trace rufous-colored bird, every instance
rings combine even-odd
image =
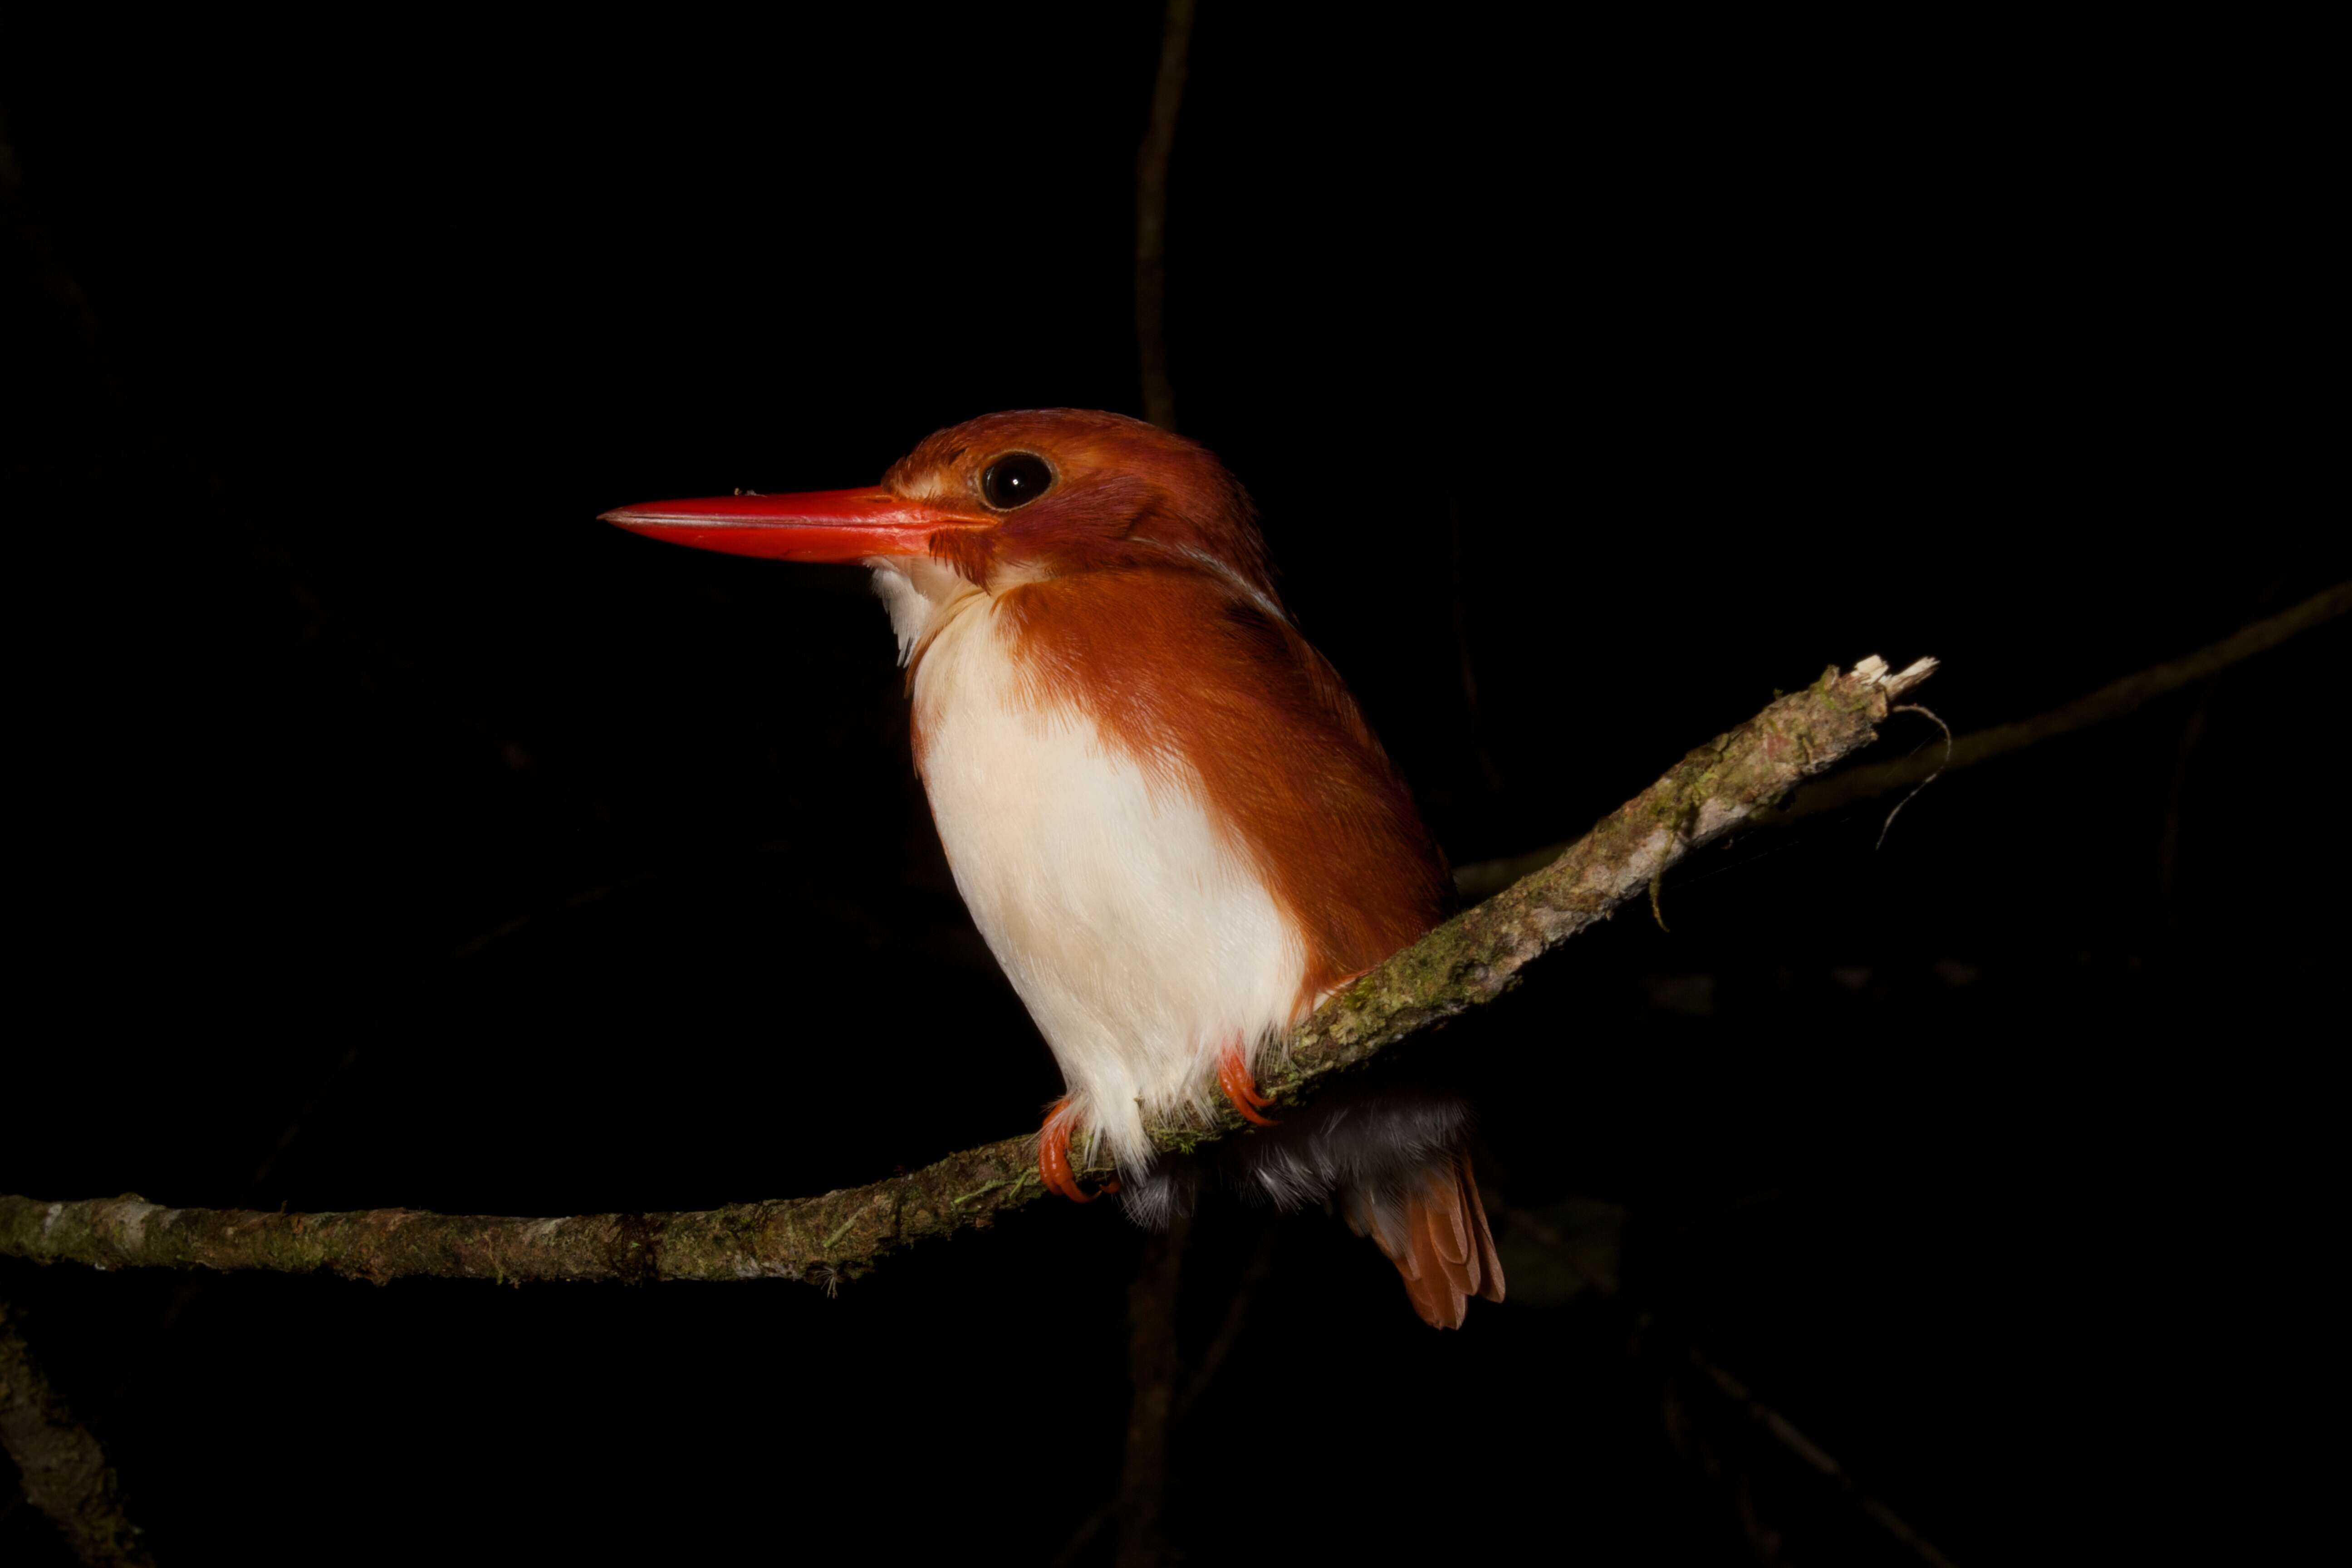
[[[739,555],[865,564],[889,615],[912,700],[913,753],[954,879],[980,930],[1051,1047],[1067,1087],[1040,1131],[1039,1172],[1053,1191],[1085,1203],[1068,1148],[1108,1149],[1130,1213],[1150,1224],[1190,1198],[1190,1175],[1156,1158],[1145,1129],[1206,1110],[1219,1092],[1263,1132],[1219,1146],[1223,1167],[1285,1208],[1324,1201],[1394,1261],[1423,1319],[1457,1328],[1472,1296],[1500,1301],[1505,1281],[1469,1165],[1466,1106],[1449,1093],[1402,1085],[1328,1090],[1276,1126],[1256,1087],[1256,1061],[1332,991],[1417,938],[1442,917],[1450,880],[1406,788],[1333,668],[1300,634],[1276,593],[1250,497],[1203,447],[1145,423],[1105,412],[1044,410],[988,415],[929,436],[870,489],[669,501],[616,510],[604,520],[652,537]]]

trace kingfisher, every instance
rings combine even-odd
[[[1420,1084],[1346,1085],[1277,1120],[1257,1086],[1258,1063],[1328,996],[1438,923],[1452,894],[1448,871],[1402,781],[1331,664],[1304,638],[1278,594],[1251,497],[1209,449],[1158,426],[1113,413],[1050,408],[986,415],[928,436],[871,488],[667,501],[621,508],[602,520],[655,539],[743,556],[864,565],[891,621],[910,700],[913,755],[953,878],[976,924],[1055,1055],[1066,1092],[1046,1110],[1037,1146],[1040,1179],[1062,1197],[1093,1201],[1076,1172],[1106,1152],[1129,1214],[1152,1225],[1191,1202],[1199,1170],[1158,1157],[1146,1129],[1205,1117],[1220,1096],[1259,1131],[1216,1145],[1213,1163],[1234,1183],[1285,1209],[1322,1203],[1396,1264],[1418,1315],[1435,1327],[1460,1327],[1472,1297],[1502,1300],[1504,1279],[1471,1167],[1467,1102]]]

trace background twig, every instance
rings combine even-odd
[[[1168,177],[1178,115],[1181,106],[1195,0],[1167,0],[1157,77],[1146,131],[1138,152],[1135,302],[1139,362],[1146,418],[1165,429],[1176,428],[1174,395],[1169,367],[1165,324]]]
[[[1144,1259],[1129,1289],[1130,1340],[1129,1370],[1132,1395],[1118,1504],[1118,1539],[1116,1561],[1119,1568],[1152,1568],[1167,1556],[1164,1526],[1171,1420],[1181,1371],[1175,1319],[1185,1248],[1191,1230],[1191,1215],[1178,1214],[1165,1230],[1152,1233],[1146,1241]]]
[[[1898,761],[1858,768],[1804,788],[1784,807],[1754,815],[1749,826],[1765,826],[1789,823],[1920,784],[1929,775],[1958,769],[2126,714],[2166,694],[2272,648],[2352,610],[2352,581],[2336,584],[2284,612],[2252,624],[2188,656],[2129,675],[2060,707],[2024,721],[1972,731],[1949,745]],[[1568,847],[1549,846],[1523,854],[1461,866],[1455,871],[1456,889],[1466,898],[1484,898],[1551,863]]]
[[[72,1417],[34,1359],[21,1331],[20,1318],[0,1299],[0,1444],[18,1468],[26,1498],[56,1524],[81,1563],[92,1565],[151,1565],[153,1562],[122,1505],[116,1476],[95,1436]]]

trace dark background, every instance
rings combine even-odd
[[[1160,37],[1154,5],[1006,13],[751,9],[635,16],[9,6],[0,83],[25,183],[1,304],[11,681],[15,1022],[0,1052],[0,1191],[209,1205],[539,1214],[696,1207],[857,1184],[1031,1125],[1057,1077],[955,899],[910,770],[889,632],[859,573],[694,554],[599,527],[598,510],[655,497],[863,484],[933,427],[1003,406],[1136,407],[1132,179]],[[1457,864],[1569,837],[1782,689],[1871,653],[1947,661],[1922,698],[1960,731],[2026,717],[2294,604],[2345,576],[2336,117],[2298,69],[2311,42],[1942,21],[1555,23],[1459,12],[1309,21],[1207,0],[1171,172],[1169,337],[1181,421],[1254,488],[1297,618],[1349,679]],[[1874,848],[1888,801],[1714,851],[1666,882],[1667,934],[1632,912],[1551,959],[1517,995],[1427,1044],[1482,1096],[1489,1198],[1599,1249],[1620,1288],[1581,1290],[1507,1216],[1513,1300],[1441,1336],[1413,1320],[1386,1263],[1326,1219],[1204,1210],[1186,1264],[1181,1345],[1197,1360],[1259,1257],[1243,1334],[1176,1434],[1169,1529],[1193,1562],[1499,1552],[1592,1561],[1918,1561],[1692,1373],[1696,1346],[1960,1563],[2242,1550],[2325,1479],[2273,1402],[2340,1421],[2325,1062],[2342,1055],[2345,848],[2332,795],[2347,640],[2340,623],[2121,721],[1937,782]],[[895,1258],[833,1300],[799,1285],[570,1289],[0,1268],[58,1383],[101,1434],[165,1563],[1055,1555],[1118,1484],[1135,1232],[1108,1210],[1052,1207]],[[0,1559],[63,1561],[47,1524],[0,1486]],[[1896,721],[1880,756],[1937,742],[1924,721]]]

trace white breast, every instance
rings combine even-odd
[[[992,597],[960,592],[896,563],[876,574],[905,647],[929,633],[914,686],[925,783],[942,844],[972,917],[1057,1058],[1076,1111],[1123,1169],[1139,1172],[1151,1158],[1143,1126],[1213,1093],[1215,1054],[1236,1039],[1250,1052],[1289,1022],[1304,975],[1304,943],[1244,858],[1218,832],[1181,763],[1147,773],[1075,708],[1039,700],[1003,635]]]

